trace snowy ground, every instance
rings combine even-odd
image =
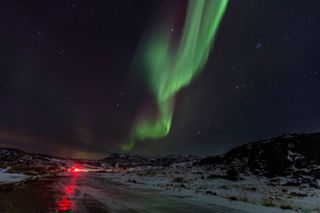
[[[288,181],[284,178],[271,179],[265,178],[261,178],[254,176],[242,176],[240,180],[229,180],[212,177],[205,171],[189,167],[188,171],[183,171],[174,166],[167,168],[139,168],[134,170],[115,173],[107,173],[103,175],[113,181],[129,184],[135,187],[166,190],[170,192],[200,196],[209,199],[213,197],[227,198],[232,201],[241,201],[271,207],[276,207],[280,209],[314,212],[320,212],[320,190],[318,189],[302,186],[291,186],[284,184]]]
[[[11,183],[20,182],[26,179],[27,179],[28,176],[22,174],[14,173],[9,173],[7,172],[8,168],[6,169],[0,169],[0,184],[3,183]]]
[[[289,212],[293,211],[306,212],[320,212],[320,189],[312,188],[304,186],[289,186],[287,178],[281,178],[271,179],[254,176],[243,176],[237,180],[230,180],[219,178],[212,176],[212,170],[207,171],[200,167],[189,167],[185,165],[175,165],[168,167],[137,167],[133,169],[123,170],[114,170],[107,173],[96,173],[96,175],[101,176],[112,181],[127,184],[135,188],[148,189],[156,190],[168,194],[186,196],[190,199],[205,201],[205,202],[223,206],[229,206],[235,209],[251,209],[263,212]],[[8,169],[0,169],[0,185],[20,182],[24,181],[31,177],[21,174],[13,173],[8,173]],[[68,173],[60,173],[60,175],[68,175]],[[88,172],[92,174],[96,172]]]

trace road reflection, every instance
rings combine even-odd
[[[156,191],[142,190],[131,188],[124,185],[114,183],[99,175],[82,172],[78,172],[74,173],[70,172],[62,176],[51,178],[45,178],[34,181],[9,191],[0,192],[0,213],[44,212],[49,213],[67,213],[75,212],[79,213],[90,212],[163,212],[180,212],[189,213],[199,212],[203,213],[207,212],[226,213],[239,213],[244,211],[235,210],[224,206],[216,205],[212,205],[205,202],[198,202],[199,200],[186,199],[185,197],[175,196],[168,194],[163,194]]]
[[[60,195],[57,199],[55,203],[55,210],[59,212],[65,212],[76,211],[77,206],[74,197],[75,197],[75,193],[77,189],[77,181],[80,175],[79,173],[72,173],[72,175],[70,178],[70,182],[63,186],[62,191],[62,195]]]

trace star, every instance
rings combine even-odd
[[[262,45],[262,43],[258,42],[255,47],[256,49],[260,49]]]

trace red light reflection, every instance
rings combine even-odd
[[[78,176],[76,174],[69,178],[71,178],[69,183],[63,187],[62,195],[57,199],[55,209],[57,210],[55,211],[63,212],[73,210],[73,211],[76,210],[76,204],[74,200],[74,196],[77,186],[76,184]]]
[[[67,195],[63,195],[59,200],[57,204],[56,210],[60,211],[64,211],[75,210],[76,208],[75,202],[70,199]]]

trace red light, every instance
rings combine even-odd
[[[81,165],[79,164],[77,164],[72,167],[68,169],[68,171],[74,173],[78,173],[83,172],[83,169]]]

